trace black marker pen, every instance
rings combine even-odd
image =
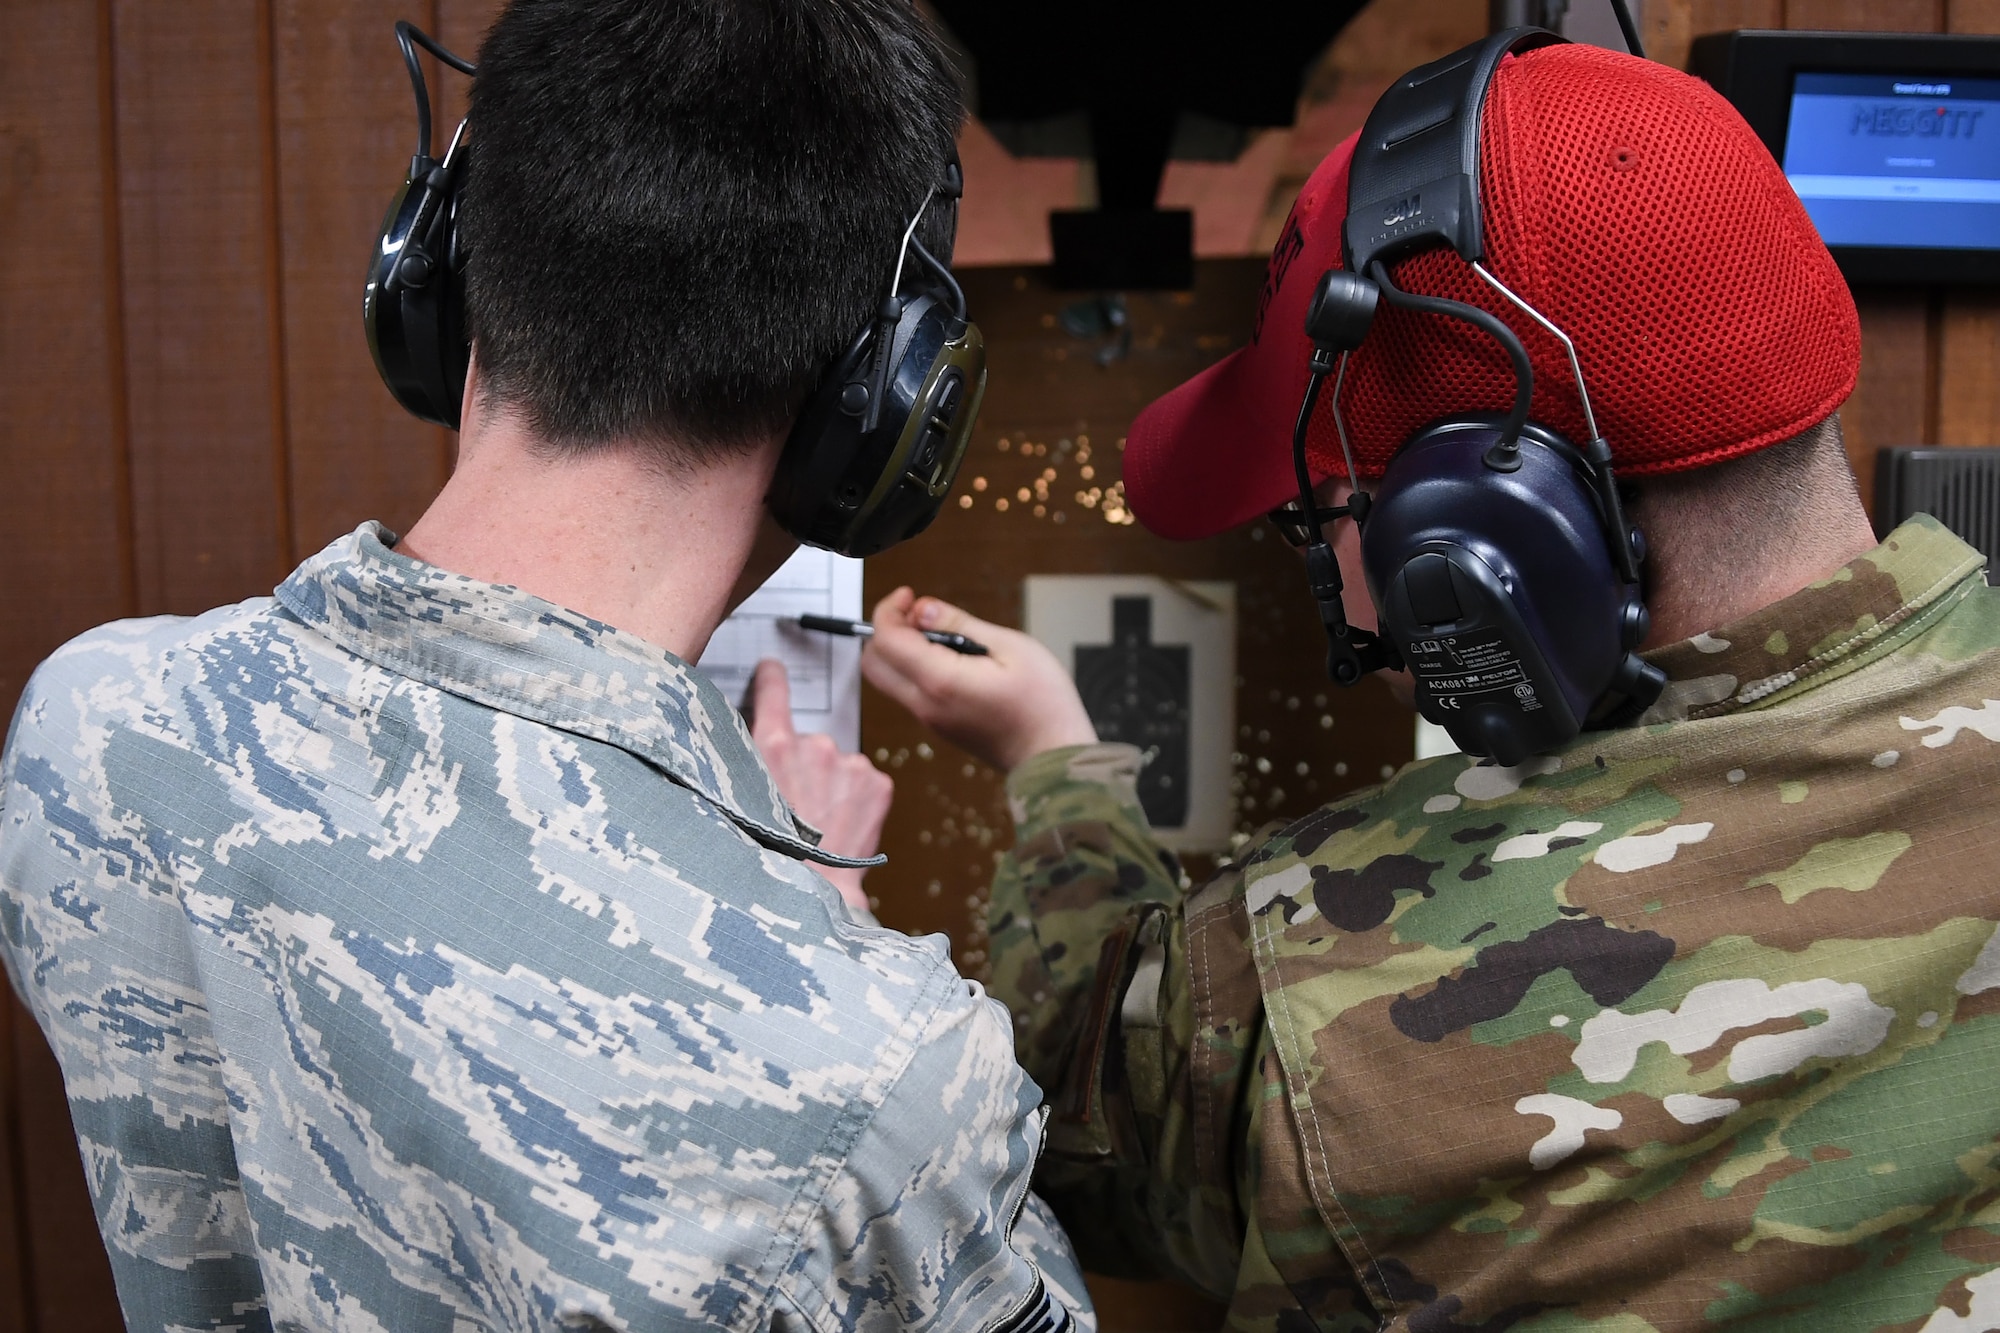
[[[875,634],[875,627],[869,622],[808,614],[799,616],[797,623],[804,629],[843,636],[869,638]],[[924,637],[931,642],[944,646],[964,655],[990,655],[987,647],[961,634],[934,630],[924,630]]]

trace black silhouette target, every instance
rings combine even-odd
[[[1188,823],[1190,766],[1191,648],[1187,645],[1163,645],[1152,642],[1152,598],[1140,596],[1112,599],[1112,644],[1075,646],[1073,675],[1080,695],[1101,740],[1132,743],[1148,756],[1138,781],[1138,796],[1149,823],[1156,828],[1180,828]]]

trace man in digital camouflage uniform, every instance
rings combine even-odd
[[[941,175],[960,116],[955,77],[907,0],[516,0],[486,39],[473,92],[476,162],[465,205],[475,357],[455,475],[404,540],[371,522],[308,560],[274,594],[198,616],[113,624],[77,639],[38,670],[16,714],[0,780],[0,923],[8,972],[56,1050],[128,1327],[146,1330],[784,1329],[1057,1330],[1091,1322],[1067,1242],[1026,1191],[1043,1135],[1042,1095],[1015,1062],[1006,1012],[957,975],[941,937],[914,940],[853,917],[816,865],[857,885],[887,806],[887,779],[790,730],[780,680],[765,677],[757,728],[775,779],[730,703],[689,666],[727,609],[792,550],[761,503],[802,392],[879,306],[905,223]],[[928,213],[926,241],[948,256],[950,210]],[[827,846],[780,793],[811,795]]]
[[[1650,541],[1651,659],[1672,681],[1650,715],[1510,769],[1440,757],[1250,841],[1212,881],[1184,893],[1134,799],[1138,753],[1095,739],[1058,663],[1027,639],[902,590],[882,606],[866,669],[945,735],[1007,767],[1018,841],[992,888],[993,988],[1015,1009],[1024,1059],[1055,1107],[1041,1184],[1092,1268],[1180,1275],[1230,1303],[1232,1330],[1900,1329],[1960,1333],[2000,1328],[2000,732],[2000,604],[1977,553],[1923,516],[1874,543],[1830,415],[1855,384],[1858,321],[1841,279],[1771,157],[1720,97],[1676,72],[1591,48],[1552,46],[1507,61],[1487,102],[1481,183],[1491,265],[1570,335]],[[1337,264],[1351,140],[1307,184],[1271,264],[1257,338],[1141,415],[1123,455],[1129,498],[1142,521],[1184,539],[1243,522],[1291,497],[1289,431],[1306,375],[1305,301],[1320,273]],[[1364,475],[1377,476],[1399,441],[1438,415],[1504,406],[1510,380],[1496,351],[1459,325],[1387,308],[1349,370],[1343,405]],[[1574,383],[1552,342],[1515,318],[1536,359],[1535,417],[1582,438]],[[1450,254],[1403,262],[1398,285],[1507,310]],[[994,645],[989,661],[934,663],[906,625],[963,629]],[[1348,494],[1324,399],[1309,456],[1325,504]],[[1363,587],[1352,525],[1341,525],[1349,590]]]

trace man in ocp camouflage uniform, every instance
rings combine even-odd
[[[1039,1184],[1095,1269],[1176,1274],[1229,1301],[1232,1330],[1901,1330],[1966,1333],[2000,1328],[2000,613],[1978,553],[1923,516],[1874,541],[1831,417],[1857,376],[1858,324],[1844,286],[1774,162],[1719,97],[1673,71],[1582,47],[1551,47],[1507,60],[1487,102],[1481,183],[1493,270],[1572,335],[1650,546],[1648,656],[1671,680],[1649,715],[1511,768],[1441,757],[1249,841],[1212,881],[1184,893],[1134,796],[1139,753],[1095,739],[1060,665],[1030,640],[903,589],[879,608],[869,673],[947,736],[1007,767],[1018,840],[992,887],[993,983],[1015,1011],[1026,1065],[1050,1093],[1055,1116]],[[1127,491],[1140,518],[1172,537],[1210,534],[1287,500],[1290,422],[1305,375],[1304,302],[1320,273],[1336,263],[1351,140],[1307,184],[1272,263],[1256,339],[1140,416],[1124,453]],[[1349,367],[1343,406],[1363,476],[1377,476],[1401,440],[1443,413],[1504,407],[1510,379],[1483,342],[1431,317],[1389,309]],[[1535,416],[1579,436],[1579,410],[1558,350],[1516,320],[1537,359]],[[1399,286],[1505,309],[1452,255],[1425,253],[1398,267]],[[1323,504],[1350,492],[1323,400],[1309,458]],[[909,626],[964,630],[993,645],[991,660],[936,663]],[[1348,587],[1363,583],[1351,525],[1343,525]]]
[[[1005,1011],[956,974],[941,937],[910,939],[852,914],[818,866],[857,889],[887,805],[887,782],[863,762],[791,733],[780,679],[763,677],[755,743],[728,700],[689,667],[726,611],[792,551],[762,503],[802,393],[878,308],[903,229],[948,162],[960,114],[952,70],[908,0],[516,0],[485,40],[472,96],[473,171],[464,205],[474,356],[454,477],[406,537],[369,522],[305,562],[269,599],[92,631],[44,663],[21,700],[0,774],[0,925],[8,974],[55,1048],[128,1327],[145,1330],[887,1329],[1050,1331],[1091,1324],[1067,1241],[1027,1192],[1047,1113],[1013,1052]],[[949,256],[949,211],[928,213],[926,243]]]

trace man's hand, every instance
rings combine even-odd
[[[885,597],[874,609],[875,635],[864,650],[861,669],[873,684],[909,709],[916,718],[980,760],[1006,771],[1038,753],[1063,746],[1096,743],[1096,732],[1067,672],[1045,646],[1023,633],[987,623],[933,597],[919,598],[905,586]],[[963,633],[990,649],[989,656],[963,655],[923,638],[924,629]]]
[[[830,736],[794,731],[787,674],[781,663],[766,658],[757,666],[752,689],[752,737],[783,796],[800,817],[822,831],[822,849],[845,856],[867,857],[876,853],[883,823],[893,798],[894,782],[861,754],[840,752]],[[818,868],[851,906],[867,908],[867,896],[862,887],[864,869]]]

